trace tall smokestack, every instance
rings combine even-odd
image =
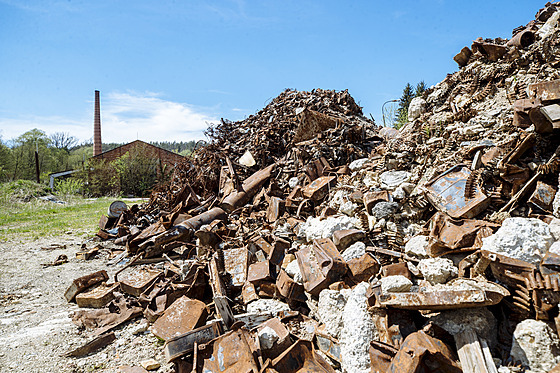
[[[94,133],[93,152],[93,156],[95,156],[102,153],[101,127],[100,111],[100,107],[99,92],[97,89],[95,92],[94,122]]]

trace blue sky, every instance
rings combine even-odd
[[[527,24],[547,1],[453,1],[449,0],[375,1],[286,0],[160,1],[52,0],[34,1],[0,0],[0,136],[5,142],[35,127],[48,133],[68,132],[83,141],[93,136],[93,90],[101,90],[102,142],[128,142],[138,138],[145,141],[184,141],[203,138],[202,132],[207,124],[223,118],[238,120],[255,113],[286,88],[309,90],[315,88],[348,90],[368,115],[382,123],[381,106],[385,101],[399,97],[405,84],[424,80],[429,87],[458,69],[452,57],[479,36],[509,38],[514,27]]]

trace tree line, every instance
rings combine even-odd
[[[88,160],[93,154],[93,142],[89,141],[79,143],[78,139],[68,133],[60,132],[48,135],[42,130],[36,128],[10,140],[5,140],[0,137],[0,182],[22,179],[36,180],[35,155],[37,152],[41,182],[47,182],[51,173],[84,168]],[[153,145],[186,156],[194,149],[196,141],[181,142],[176,141],[170,142],[149,142]],[[119,143],[102,144],[102,151],[107,151],[123,145]]]

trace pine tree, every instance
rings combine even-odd
[[[397,110],[397,115],[395,119],[395,128],[399,129],[407,122],[408,118],[408,108],[412,99],[415,97],[415,92],[413,88],[410,83],[408,83],[403,90],[403,94],[399,100],[399,106]]]

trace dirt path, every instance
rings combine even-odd
[[[16,243],[0,243],[0,372],[119,372],[118,367],[124,365],[139,365],[140,361],[153,358],[159,361],[162,365],[158,372],[170,371],[170,365],[165,365],[161,345],[155,337],[141,328],[141,319],[134,320],[122,327],[115,330],[117,340],[97,353],[81,358],[66,358],[59,355],[84,344],[89,340],[87,332],[79,330],[71,321],[69,315],[78,308],[74,303],[68,304],[64,298],[64,293],[73,279],[105,268],[110,275],[119,268],[106,267],[105,253],[101,253],[94,259],[87,261],[79,261],[75,257],[82,243],[87,243],[88,248],[95,246],[94,242],[89,242],[84,238],[68,235],[62,237]],[[51,263],[61,254],[66,254],[70,262],[57,266],[43,266],[44,263]],[[46,250],[41,248],[53,244],[67,245],[65,249]]]

